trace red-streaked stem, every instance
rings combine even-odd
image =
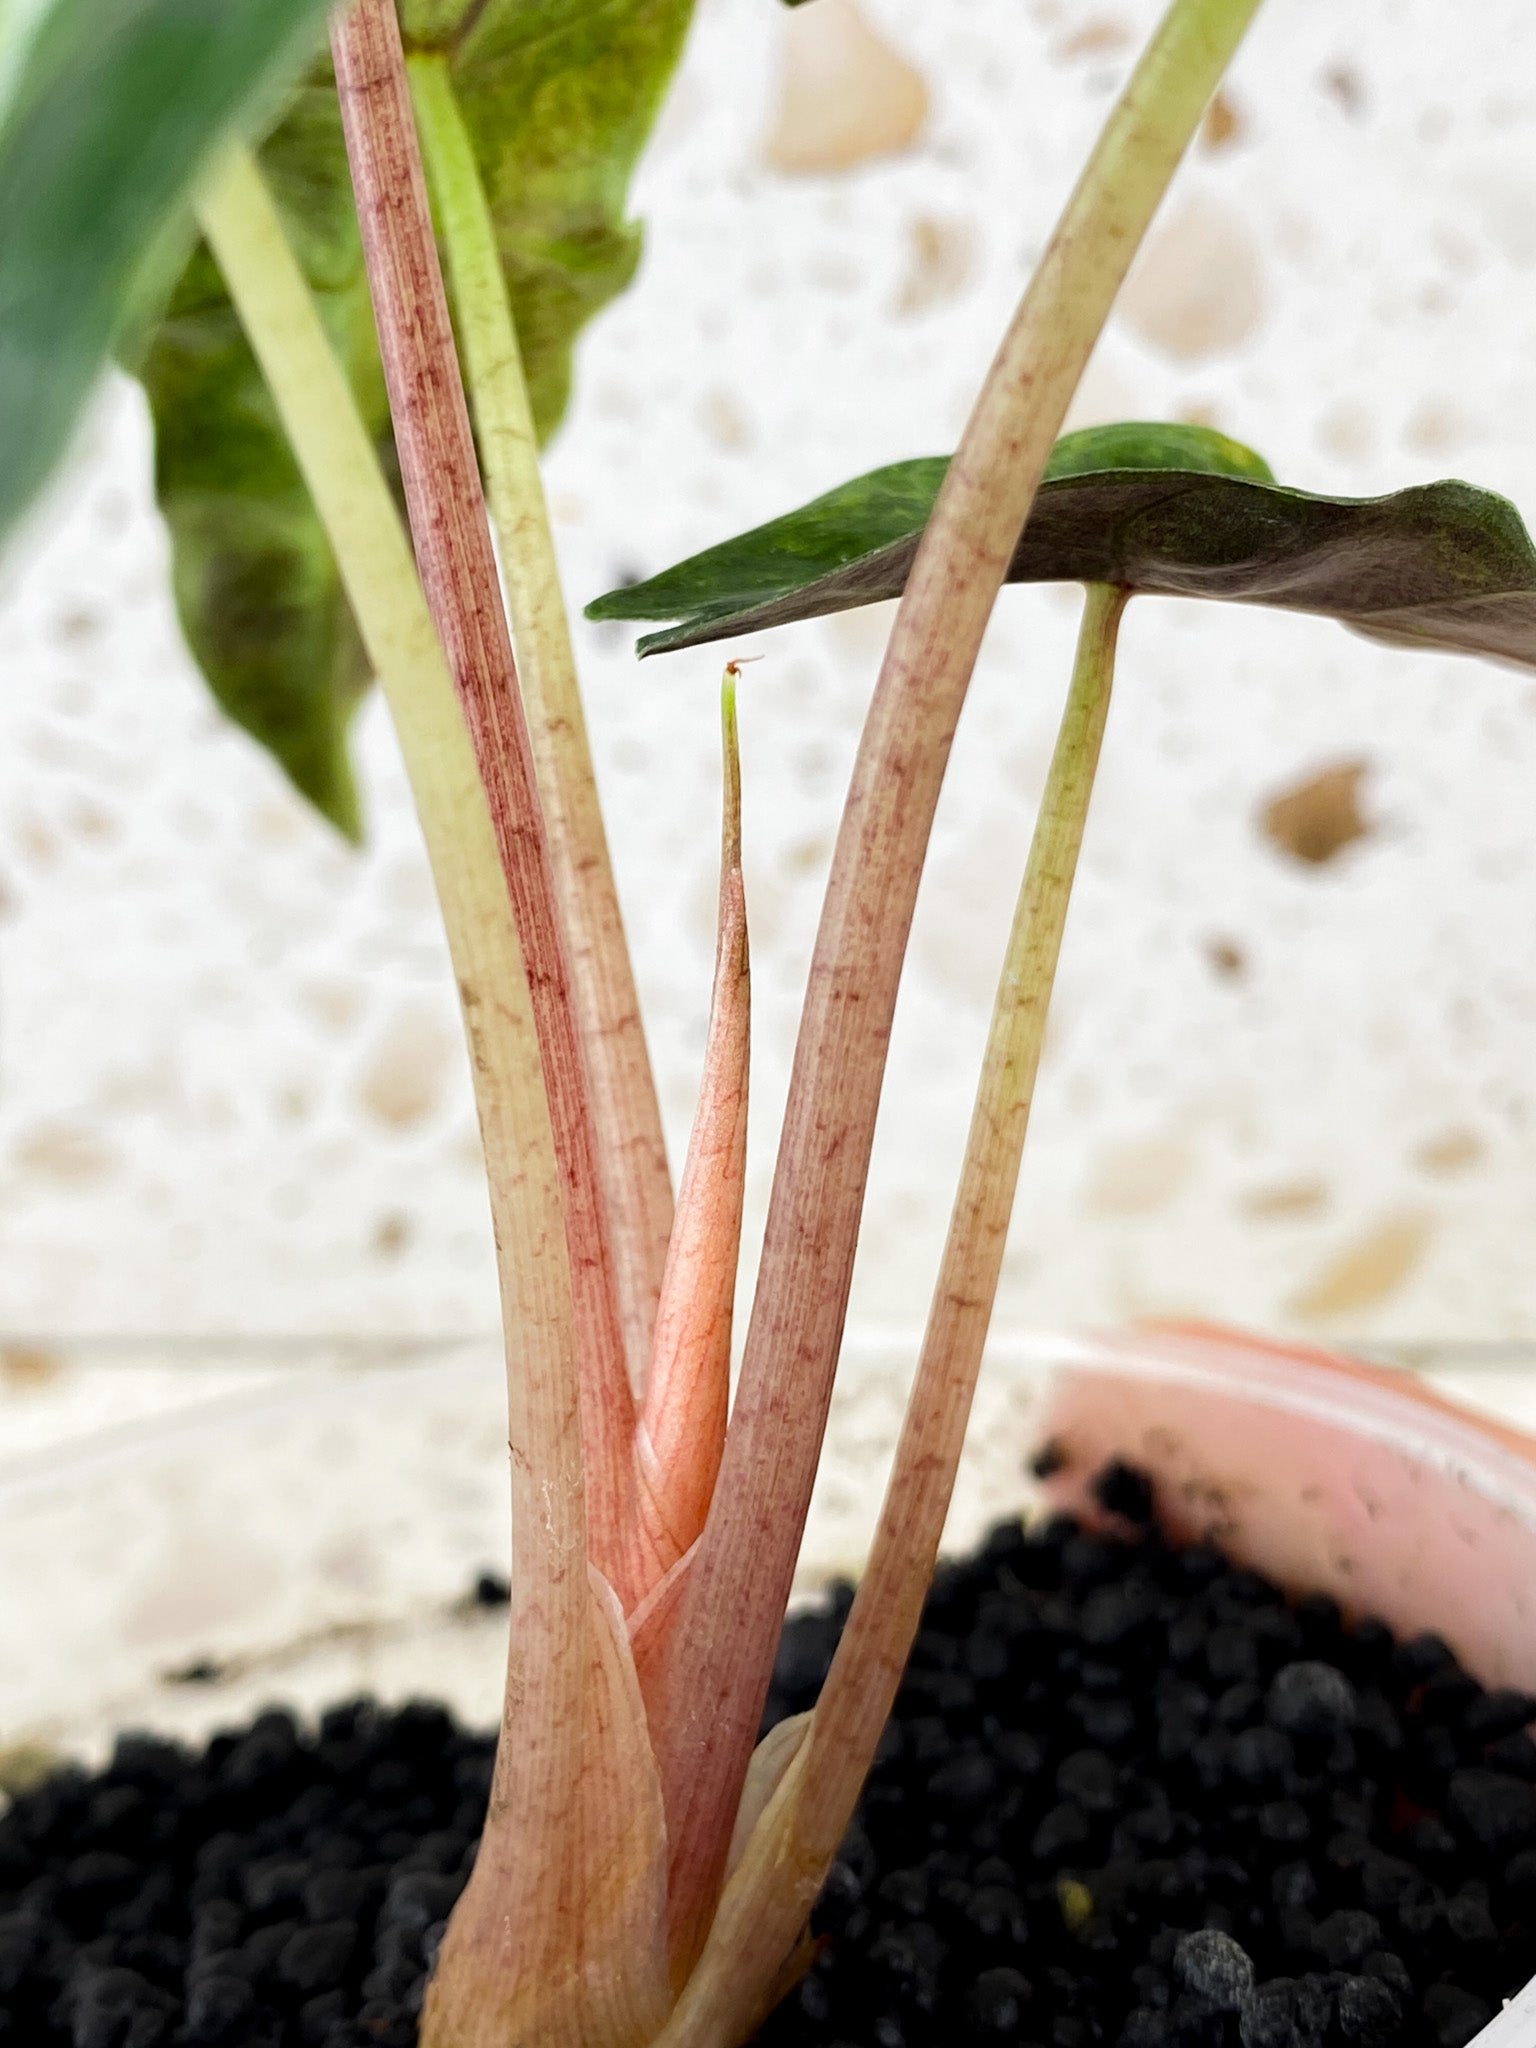
[[[840,1345],[896,992],[938,792],[982,634],[1068,404],[1136,249],[1258,0],[1175,0],[1111,116],[989,372],[914,562],[865,727],[836,848],[795,1058],[752,1318],[714,1506],[688,1582],[669,1671],[661,1766],[668,1814],[674,1971],[697,1956],[710,1923],[808,1509]]]
[[[728,666],[722,693],[724,788],[717,952],[709,1029],[699,1097],[656,1322],[654,1349],[636,1442],[638,1509],[647,1570],[657,1584],[690,1548],[704,1527],[725,1441],[729,1396],[731,1335],[744,1197],[750,1052],[750,961],[741,855],[741,784],[735,698],[736,666]]]
[[[457,98],[445,52],[410,55],[407,68],[450,284],[485,478],[510,604],[512,629],[570,952],[578,1026],[592,1095],[598,1164],[603,1181],[616,1290],[633,1386],[643,1387],[674,1219],[672,1190],[657,1098],[598,797],[556,555],[544,498],[535,428],[497,236],[475,150]]]
[[[431,222],[394,0],[359,0],[333,24],[332,43],[344,126],[404,486],[423,584],[468,724],[521,937],[561,1173],[582,1397],[591,1559],[627,1605],[632,1595],[632,1444],[634,1409],[615,1298],[587,1080],[575,1023],[569,969],[532,757]]]

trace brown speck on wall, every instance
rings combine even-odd
[[[1129,25],[1123,21],[1109,16],[1099,16],[1090,20],[1064,37],[1057,45],[1054,53],[1058,61],[1091,56],[1111,55],[1129,48],[1133,41],[1133,33]]]
[[[1482,1138],[1472,1129],[1457,1127],[1444,1130],[1424,1140],[1414,1151],[1413,1162],[1422,1171],[1436,1175],[1452,1174],[1463,1171],[1479,1162],[1484,1156],[1485,1149]]]
[[[1243,1197],[1241,1205],[1243,1214],[1260,1221],[1293,1219],[1316,1215],[1328,1205],[1327,1184],[1315,1178],[1270,1184],[1254,1188]]]
[[[772,169],[794,174],[835,172],[912,147],[927,122],[929,91],[921,73],[873,27],[852,0],[818,0],[816,5],[795,10],[782,23],[782,68],[777,106],[763,154]]]
[[[1303,1320],[1320,1320],[1374,1308],[1397,1293],[1421,1264],[1434,1232],[1434,1219],[1420,1211],[1401,1211],[1385,1217],[1335,1254],[1291,1300],[1290,1311]]]
[[[1322,73],[1319,81],[1323,89],[1350,118],[1358,118],[1365,108],[1365,92],[1363,82],[1357,70],[1346,62],[1338,62],[1327,67]]]
[[[10,1344],[0,1348],[0,1384],[9,1390],[28,1392],[40,1389],[54,1382],[64,1370],[63,1361],[57,1352],[41,1346],[24,1344]]]
[[[1245,221],[1227,205],[1207,197],[1192,197],[1175,216],[1152,232],[1122,292],[1118,314],[1141,339],[1176,361],[1191,362],[1236,352],[1259,327],[1264,312],[1264,291],[1255,237]]]
[[[1359,760],[1336,764],[1310,775],[1272,798],[1259,814],[1263,833],[1280,852],[1309,865],[1324,865],[1372,829],[1360,806],[1360,789],[1369,764]]]
[[[904,318],[918,315],[957,297],[970,281],[975,265],[975,237],[973,228],[966,221],[917,216],[908,223],[908,267],[896,297],[895,311]]]
[[[379,1124],[398,1130],[410,1128],[427,1121],[438,1108],[444,1089],[453,1041],[437,1015],[424,1009],[405,1008],[390,1021],[374,1047],[358,1086],[359,1105]]]
[[[376,1223],[372,1237],[372,1248],[377,1257],[389,1260],[397,1258],[408,1248],[413,1233],[410,1218],[401,1211],[393,1210],[381,1216]]]
[[[1224,89],[1219,89],[1213,98],[1200,131],[1200,142],[1205,149],[1214,152],[1230,147],[1241,140],[1244,132],[1244,121],[1237,104]]]
[[[60,1119],[36,1123],[19,1136],[14,1147],[14,1163],[23,1173],[59,1187],[81,1187],[96,1183],[109,1176],[114,1164],[114,1154],[88,1127],[68,1120]]]

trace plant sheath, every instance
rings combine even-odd
[[[638,1502],[649,1567],[657,1584],[691,1550],[703,1528],[715,1486],[727,1427],[732,1325],[744,1201],[750,1062],[750,960],[741,846],[741,779],[736,710],[737,665],[727,667],[722,693],[724,791],[716,964],[703,1072],[656,1325],[655,1348],[637,1433]]]
[[[988,374],[913,564],[864,731],[836,847],[802,1018],[743,1365],[714,1504],[686,1590],[669,1672],[661,1767],[668,1815],[674,1972],[686,1969],[701,1948],[713,1911],[809,1504],[843,1327],[896,991],[939,788],[980,641],[1068,404],[1138,245],[1259,0],[1174,0],[1110,116]]]
[[[586,1068],[575,1022],[570,969],[534,767],[433,232],[394,0],[360,0],[333,21],[331,46],[404,488],[422,579],[471,735],[520,934],[560,1166],[580,1375],[590,1557],[628,1608],[633,1597],[633,1402],[618,1315]]]
[[[1129,592],[1090,585],[1068,695],[1010,934],[956,1198],[915,1382],[873,1547],[806,1738],[725,1889],[708,1941],[664,2042],[668,2048],[700,2048],[704,2040],[741,2039],[756,2017],[752,1990],[770,1980],[797,1940],[845,1833],[892,1705],[921,1615],[953,1488],[1001,1269],[1061,943],[1110,701],[1118,626]]]
[[[567,617],[539,466],[537,437],[496,232],[470,136],[443,52],[409,54],[407,67],[424,159],[457,316],[456,325],[510,608],[513,637],[570,956],[573,998],[591,1093],[596,1154],[607,1210],[615,1282],[632,1385],[639,1394],[648,1360],[672,1223],[673,1201],[661,1120],[594,776]]]

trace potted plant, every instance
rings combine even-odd
[[[1057,441],[1068,402],[1142,236],[1258,0],[1174,0],[1111,115],[1003,342],[954,458],[887,469],[593,608],[601,615],[680,619],[668,645],[901,592],[842,822],[810,983],[739,1385],[728,1385],[748,1082],[749,984],[732,669],[727,669],[719,951],[699,1113],[674,1206],[585,742],[537,465],[538,432],[558,411],[570,332],[633,263],[618,194],[686,24],[680,4],[583,11],[359,0],[331,22],[332,62],[282,105],[258,158],[228,140],[196,189],[202,243],[189,258],[175,205],[233,119],[292,75],[318,10],[233,0],[210,25],[184,0],[125,3],[100,35],[77,4],[7,19],[0,138],[0,329],[37,388],[0,387],[11,513],[41,478],[102,349],[121,345],[151,390],[184,619],[216,687],[344,830],[356,828],[344,748],[347,705],[370,668],[383,685],[405,754],[459,982],[490,1185],[508,1352],[514,1543],[508,1693],[478,1854],[444,1928],[446,1874],[373,1898],[374,1879],[263,1852],[298,1738],[274,1722],[202,1763],[196,1800],[216,1806],[232,1769],[246,1819],[197,1880],[205,1943],[184,2004],[154,1982],[158,1913],[187,1915],[187,1901],[114,1902],[152,1924],[109,1928],[46,2017],[60,2037],[108,2048],[223,2039],[729,2048],[759,2028],[832,2023],[810,1912],[836,1870],[847,1950],[869,1884],[904,1922],[876,1957],[896,2004],[869,2014],[883,2048],[934,2017],[942,1947],[927,1897],[1018,1948],[1017,1893],[949,1845],[931,1868],[876,1872],[838,1858],[919,1631],[987,1331],[1124,607],[1134,591],[1182,590],[1324,610],[1385,636],[1524,659],[1536,559],[1510,507],[1456,484],[1358,506],[1282,490],[1253,452],[1211,434],[1135,426]],[[1028,1637],[1054,1640],[1104,1733],[1060,1765],[1032,1843],[1084,1980],[1148,1913],[1111,1879],[1135,1837],[1089,1875],[1090,1819],[1120,1800],[1111,1650],[1144,1653],[1180,1587],[1244,1613],[1196,1614],[1179,1639],[1208,1672],[1198,1770],[1214,1795],[1238,1750],[1280,1842],[1320,1800],[1338,1826],[1340,1881],[1413,1896],[1443,1952],[1476,1954],[1477,1984],[1519,1984],[1531,1837],[1526,1696],[1484,1692],[1443,1642],[1403,1646],[1320,1605],[1292,1614],[1276,1584],[1149,1532],[1144,1479],[1111,1464],[1095,1498],[1117,1533],[1002,1531],[970,1588],[940,1587],[970,1632],[914,1697],[978,1707]],[[1087,584],[1079,654],[1005,965],[944,1264],[884,1512],[857,1594],[797,1666],[824,1684],[760,1736],[837,1360],[892,1009],[933,810],[982,630],[1007,575]],[[1204,1850],[1184,1892],[1118,1994],[1126,2048],[1179,2041],[1319,2048],[1327,2038],[1462,2046],[1487,2014],[1477,1991],[1437,1977],[1425,1992],[1365,1905],[1306,1920],[1318,1873],[1291,1855],[1281,1949],[1318,1966],[1265,1981],[1216,1905],[1188,1925],[1189,1887],[1250,1887],[1251,1873]],[[0,1846],[31,1892],[4,1926],[0,1961],[18,1998],[49,1978],[92,1889],[126,1882],[95,1865],[26,1877],[28,1848],[77,1827],[79,1791],[42,1787]],[[980,1848],[997,1770],[977,1746],[1003,1732],[1021,1780],[1046,1761],[983,1717],[945,1785]],[[87,1797],[95,1826],[136,1826],[180,1766],[136,1752]],[[1455,1894],[1367,1838],[1390,1757],[1412,1750],[1433,1688],[1429,1758],[1387,1817]],[[965,2009],[975,2033],[1022,2040],[1033,1985],[1012,1961],[980,1970]],[[381,1919],[370,1993],[351,2010],[346,1902]],[[1125,1447],[1088,1404],[1062,1422],[1070,1473]],[[902,1715],[886,1762],[934,1763],[943,1714]],[[334,1835],[336,1789],[308,1782],[282,1811]],[[1106,2024],[1068,2002],[1050,2021],[1056,2048],[1086,2048]],[[321,1733],[354,1771],[367,1735],[345,1716]],[[1185,1822],[1153,1797],[1132,1819],[1174,1841]],[[1469,1845],[1502,1858],[1494,1879],[1463,1879]]]

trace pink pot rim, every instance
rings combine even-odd
[[[1374,1364],[1325,1347],[1275,1338],[1240,1326],[1196,1319],[1151,1319],[1134,1327],[1151,1335],[1256,1352],[1346,1378],[1358,1385],[1375,1388],[1397,1400],[1411,1401],[1499,1443],[1519,1457],[1536,1467],[1536,1437],[1496,1418],[1477,1413],[1452,1400],[1411,1370]]]

